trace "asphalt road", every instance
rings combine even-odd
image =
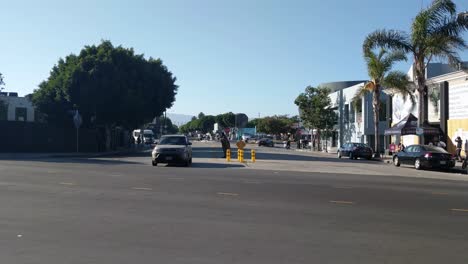
[[[152,167],[147,153],[115,158],[85,159],[0,160],[0,263],[110,263],[256,263],[463,263],[468,263],[468,182],[401,177],[348,174],[345,169],[340,173],[301,172],[261,170],[216,160],[217,150],[208,151],[205,147],[203,154],[212,153],[211,162],[195,153],[193,168],[165,166]],[[362,163],[347,163],[348,167],[353,166],[366,170]]]

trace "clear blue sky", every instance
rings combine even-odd
[[[239,0],[233,1],[213,0],[93,1],[89,0],[73,1],[56,0],[30,1],[14,1],[0,0],[1,13],[0,18],[0,72],[4,73],[7,91],[17,91],[22,95],[32,92],[42,80],[47,78],[50,70],[60,57],[79,52],[84,45],[97,44],[103,39],[111,40],[114,44],[133,48],[138,52],[149,56],[161,58],[178,79],[180,89],[173,107],[169,112],[194,115],[199,113],[216,114],[229,111],[246,113],[251,117],[279,114],[298,114],[293,101],[306,86],[332,81],[366,79],[366,70],[361,53],[361,44],[367,34],[378,28],[391,28],[408,30],[412,19],[421,6],[421,0],[326,0]],[[456,0],[459,11],[468,10],[468,0]],[[409,63],[397,66],[402,70],[407,71]],[[462,58],[468,60],[468,52],[463,52]]]

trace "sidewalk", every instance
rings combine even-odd
[[[29,160],[53,158],[91,158],[111,156],[120,155],[124,155],[139,152],[145,149],[122,149],[120,150],[106,152],[92,153],[71,152],[67,153],[0,153],[0,160]]]

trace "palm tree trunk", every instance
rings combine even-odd
[[[418,108],[418,127],[422,127],[425,122],[425,97],[426,75],[426,71],[424,61],[420,62],[417,62],[415,65],[416,69],[417,87],[419,97],[418,102],[419,103]],[[424,134],[423,134],[419,136],[419,144],[424,144]]]
[[[380,157],[379,140],[379,123],[380,103],[380,86],[378,85],[377,84],[373,92],[373,101],[374,121],[374,127],[375,131],[374,136],[374,148],[375,156],[376,158]]]

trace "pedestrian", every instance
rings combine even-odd
[[[437,146],[442,148],[445,149],[446,149],[447,145],[446,144],[443,140],[443,138],[441,138],[437,144]]]
[[[468,158],[468,139],[465,140],[464,148],[465,150],[464,149],[465,153],[465,160],[467,160]]]
[[[403,143],[400,142],[398,145],[398,151],[404,151],[405,147]]]
[[[230,149],[230,143],[228,139],[224,133],[221,136],[221,142],[223,153],[223,157],[221,158],[226,158],[226,154],[228,149]]]
[[[460,136],[459,136],[455,139],[456,145],[456,159],[459,159],[457,160],[462,161],[461,155],[462,145],[463,142]]]

